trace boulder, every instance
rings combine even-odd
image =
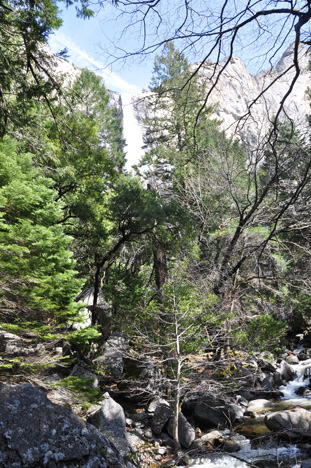
[[[194,411],[196,405],[198,401],[205,397],[203,392],[188,392],[183,399],[182,404],[182,413],[191,416]]]
[[[310,390],[307,388],[302,386],[300,387],[295,391],[296,395],[300,396],[304,396],[305,395],[310,394]]]
[[[273,384],[279,387],[287,383],[286,382],[286,381],[282,379],[282,377],[280,373],[280,371],[279,373],[278,371],[273,374]]]
[[[295,374],[293,369],[292,368],[286,361],[282,361],[280,367],[279,372],[282,380],[283,380],[287,382],[293,380]]]
[[[154,414],[154,413],[156,409],[159,404],[163,404],[167,406],[169,406],[168,402],[165,400],[158,397],[150,401],[147,408],[148,413]]]
[[[269,376],[265,376],[262,380],[261,382],[261,386],[266,390],[268,391],[272,391],[274,390],[273,383],[273,378]]]
[[[258,412],[263,411],[267,409],[272,408],[274,405],[274,403],[268,400],[264,399],[257,399],[249,402],[248,409],[248,411],[253,411]]]
[[[128,340],[118,333],[113,333],[106,342],[104,348],[104,353],[93,361],[108,374],[118,379],[121,379],[124,369],[124,363],[123,356],[129,347]]]
[[[151,422],[151,426],[152,430],[155,435],[160,435],[164,428],[164,427],[170,418],[172,416],[173,412],[172,408],[166,403],[160,403],[156,408]]]
[[[108,392],[103,395],[103,401],[93,406],[89,411],[87,421],[92,424],[101,432],[107,436],[113,443],[122,455],[125,457],[132,451],[130,440],[126,435],[126,418],[122,407],[111,398]]]
[[[262,371],[265,371],[273,373],[276,371],[276,367],[269,361],[265,359],[259,359],[257,362],[259,367],[260,367]]]
[[[309,358],[308,354],[304,351],[301,351],[298,356],[299,361],[303,361],[308,359]]]
[[[111,442],[93,426],[84,422],[81,418],[64,408],[49,401],[43,391],[29,384],[13,386],[1,383],[0,388],[0,466],[20,468],[25,466],[53,468],[57,467],[76,468],[106,468],[110,467],[117,468],[132,467],[130,463],[126,463],[120,454]]]
[[[195,438],[195,431],[194,429],[183,414],[179,412],[178,421],[178,432],[179,442],[183,448],[187,448],[186,449],[190,447]],[[173,417],[171,417],[168,424],[167,431],[170,436],[173,437]]]
[[[194,411],[193,416],[196,423],[200,427],[205,428],[209,428],[226,427],[228,424],[228,419],[226,416],[226,407],[224,401],[216,401],[212,398],[206,397],[197,402]]]
[[[157,362],[153,360],[148,360],[150,361],[146,361],[141,369],[138,379],[140,380],[141,384],[146,392],[150,394],[154,394],[158,393],[159,389],[165,390],[165,384],[163,384],[163,377],[162,370],[159,366]]]
[[[278,432],[281,437],[288,438],[311,438],[311,412],[301,407],[294,407],[296,408],[280,411],[266,415],[264,421],[268,429],[275,432]]]
[[[291,354],[287,356],[286,359],[285,359],[288,364],[298,364],[299,362],[298,356],[293,354]]]
[[[220,448],[226,452],[231,453],[237,452],[241,450],[241,449],[240,445],[233,441],[229,439],[225,439],[222,443],[220,447]]]
[[[0,329],[0,352],[3,353],[14,356],[20,356],[31,355],[40,353],[45,348],[40,344],[36,344],[36,337],[31,337],[34,338],[31,342],[24,339],[17,335]]]
[[[228,417],[233,425],[242,423],[244,419],[244,413],[243,409],[239,406],[235,404],[229,404],[227,408]]]

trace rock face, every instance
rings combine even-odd
[[[297,407],[292,409],[281,411],[266,415],[264,421],[269,430],[276,432],[278,432],[281,437],[286,438],[311,438],[311,413],[305,409],[300,407]]]
[[[208,104],[216,104],[216,115],[222,122],[222,128],[229,134],[237,134],[243,141],[251,146],[257,146],[268,131],[270,124],[278,109],[281,101],[288,90],[295,73],[293,65],[294,53],[292,44],[285,52],[275,68],[263,71],[254,76],[249,73],[243,61],[237,57],[233,57],[222,74],[215,88],[212,92]],[[299,64],[302,71],[291,94],[286,101],[285,106],[286,113],[302,128],[307,126],[306,115],[310,113],[310,107],[306,92],[310,84],[311,73],[308,67],[310,56],[305,46],[301,46],[299,53]],[[215,66],[211,63],[204,66],[201,75],[203,80],[210,80]],[[226,63],[222,62],[218,65],[218,71]],[[291,66],[291,70],[282,75]],[[249,107],[255,101],[252,106],[249,114]]]
[[[106,342],[105,345],[103,355],[99,357],[94,360],[99,366],[115,378],[120,379],[122,376],[124,368],[123,354],[126,352],[129,347],[129,343],[121,334],[117,333],[113,333]]]
[[[93,468],[106,468],[111,467],[116,468],[131,467],[123,459],[112,443],[93,426],[84,422],[83,420],[66,409],[49,401],[43,392],[29,384],[14,386],[2,384],[0,388],[0,466],[8,468],[12,467],[17,468],[26,466],[52,468],[61,467],[72,468],[76,467]]]
[[[213,106],[215,110],[213,116],[221,122],[221,129],[225,131],[228,136],[234,136],[241,140],[248,149],[253,150],[259,147],[264,143],[266,135],[279,108],[282,99],[288,91],[295,73],[293,48],[292,44],[285,52],[275,67],[269,70],[262,71],[255,76],[248,71],[243,61],[237,57],[233,57],[220,75],[219,80],[211,92],[207,102],[207,106]],[[310,113],[310,99],[307,93],[311,80],[311,72],[309,68],[310,54],[306,46],[301,45],[299,52],[299,64],[301,71],[299,77],[285,103],[284,110],[302,132],[308,129],[307,117]],[[215,68],[215,64],[208,62],[200,69],[199,74],[202,83],[208,92],[214,83],[219,71],[223,68],[225,60]],[[137,119],[140,121],[148,116],[148,111],[144,102],[144,98],[148,99],[153,94],[149,92],[135,97],[135,104],[137,111]],[[291,70],[284,73],[290,66]]]
[[[122,407],[111,398],[108,393],[106,393],[101,404],[94,405],[92,408],[87,421],[94,425],[97,429],[108,437],[113,443],[124,457],[131,451],[130,443],[126,436],[125,430],[126,424],[125,414]]]

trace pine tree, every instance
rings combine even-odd
[[[6,136],[0,143],[0,202],[1,208],[0,231],[1,294],[0,299],[2,315],[18,314],[23,312],[31,316],[37,312],[40,316],[52,316],[60,318],[66,317],[75,312],[74,298],[81,283],[76,278],[76,273],[70,247],[72,239],[66,235],[60,221],[62,217],[62,205],[55,201],[56,192],[52,189],[53,184],[52,180],[43,176],[33,165],[32,154],[17,153],[17,144]]]

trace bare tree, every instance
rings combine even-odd
[[[180,447],[178,429],[178,424],[182,397],[198,383],[202,385],[202,373],[206,366],[205,346],[211,345],[215,337],[208,333],[208,328],[223,320],[221,314],[216,318],[212,313],[213,303],[209,296],[204,297],[203,289],[192,284],[183,277],[186,273],[182,264],[178,263],[175,267],[175,274],[169,284],[163,288],[160,300],[156,299],[152,301],[136,314],[129,325],[131,336],[131,342],[135,344],[135,348],[130,351],[129,358],[137,360],[139,367],[152,369],[152,375],[149,375],[149,383],[152,387],[148,389],[145,382],[139,378],[135,380],[133,390],[136,395],[141,391],[148,399],[148,391],[152,397],[156,395],[167,398],[171,403],[173,421],[172,432],[176,452]]]
[[[254,72],[274,65],[279,56],[289,44],[293,42],[293,54],[291,62],[281,75],[275,77],[250,101],[248,114],[252,113],[252,107],[271,87],[277,81],[288,75],[288,83],[275,114],[274,125],[268,139],[272,140],[285,108],[285,103],[296,83],[301,72],[299,44],[311,45],[310,32],[311,4],[309,0],[286,0],[282,1],[266,0],[250,0],[243,2],[237,2],[233,0],[223,0],[212,3],[201,0],[140,0],[119,0],[113,3],[116,8],[114,17],[117,22],[121,20],[127,25],[120,31],[116,27],[116,36],[111,39],[116,49],[109,56],[110,63],[135,58],[141,60],[161,50],[164,44],[171,42],[193,62],[197,63],[192,72],[191,76],[186,78],[182,86],[187,86],[188,82],[198,75],[204,66],[211,61],[214,65],[209,79],[210,85],[207,89],[204,101],[196,119],[209,102],[211,95],[219,83],[233,56],[236,55],[246,59]],[[128,37],[135,36],[137,40],[133,48],[129,49]],[[103,7],[106,2],[94,2]]]

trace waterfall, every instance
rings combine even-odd
[[[295,378],[286,385],[280,387],[280,391],[284,394],[283,395],[282,399],[291,400],[295,400],[300,399],[298,400],[306,399],[306,396],[300,398],[296,393],[299,388],[303,386],[305,387],[310,384],[310,371],[307,373],[307,370],[311,369],[311,359],[307,359],[309,360],[302,361],[298,364],[290,364],[291,367],[295,373]],[[307,377],[306,374],[309,374]],[[311,396],[310,394],[309,400]]]
[[[131,173],[132,169],[132,166],[136,165],[140,160],[144,153],[142,148],[143,144],[143,139],[144,129],[142,124],[138,120],[135,114],[134,103],[134,96],[129,93],[121,93],[122,106],[123,118],[123,136],[126,141],[126,149],[127,157],[126,170]]]

